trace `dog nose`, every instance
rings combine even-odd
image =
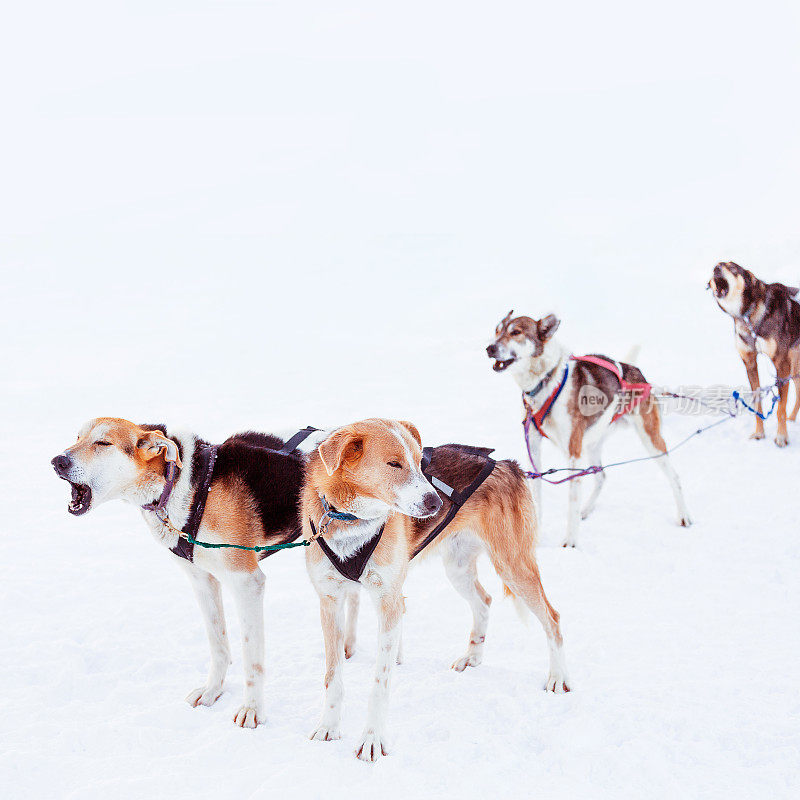
[[[432,515],[438,512],[442,506],[442,502],[437,493],[428,493],[425,497],[423,503],[426,513]]]
[[[61,454],[52,459],[51,462],[57,474],[64,475],[69,470],[72,465],[72,461],[67,455]]]
[[[486,351],[488,356],[491,357],[495,357],[497,350],[497,346],[496,344],[492,344],[488,346],[487,345]]]

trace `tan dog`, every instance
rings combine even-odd
[[[211,662],[207,682],[186,697],[191,706],[212,705],[222,694],[225,675],[231,660],[221,594],[221,583],[232,592],[241,622],[245,677],[244,702],[233,718],[237,726],[253,728],[263,721],[264,641],[263,609],[265,578],[258,562],[269,554],[232,549],[192,548],[171,526],[182,529],[194,514],[201,494],[205,504],[197,518],[197,537],[200,541],[249,547],[277,544],[299,538],[298,502],[303,472],[303,459],[278,452],[284,444],[278,437],[252,432],[236,434],[214,449],[192,433],[168,432],[164,425],[140,425],[118,418],[98,418],[81,427],[77,442],[52,460],[57,475],[71,484],[73,494],[68,510],[77,517],[110,500],[124,500],[141,509],[143,519],[167,556],[184,569],[197,597],[211,649]],[[174,485],[167,479],[174,468]],[[215,458],[203,460],[212,451]],[[152,507],[162,501],[158,512]]]
[[[409,563],[423,541],[447,512],[448,501],[441,500],[421,470],[421,437],[412,423],[373,419],[344,426],[324,440],[308,462],[301,506],[305,536],[321,535],[329,552],[346,563],[366,557],[359,580],[375,603],[379,618],[379,651],[366,724],[356,752],[360,759],[373,762],[386,753],[386,722],[390,676],[398,651],[404,606],[402,590]],[[522,472],[514,461],[500,461],[425,552],[436,549],[442,554],[448,579],[473,609],[473,626],[466,654],[452,665],[458,671],[481,661],[491,599],[477,579],[476,558],[485,551],[507,589],[535,614],[545,629],[550,653],[550,670],[546,689],[556,692],[569,691],[558,614],[549,603],[542,587],[535,556],[535,509]],[[358,584],[344,577],[322,546],[313,545],[306,550],[308,572],[319,595],[326,654],[325,699],[321,719],[310,738],[326,740],[339,739],[343,692],[342,670],[345,636],[344,627],[345,607]],[[436,478],[455,488],[469,481],[487,460],[450,444],[432,449],[430,470]],[[330,516],[344,513],[356,518],[343,522]]]

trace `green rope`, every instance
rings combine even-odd
[[[188,542],[192,544],[211,549],[228,548],[257,552],[267,551],[271,551],[302,546],[308,546],[312,543],[307,540],[296,542],[292,542],[274,545],[270,545],[249,547],[233,544],[221,543],[208,543],[197,540],[188,533],[186,536]]]

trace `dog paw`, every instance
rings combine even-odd
[[[765,438],[765,436],[764,431],[758,431],[758,430],[751,434],[749,438],[752,440],[761,440]]]
[[[692,520],[688,514],[680,517],[678,521],[680,526],[686,528],[690,527],[693,523]]]
[[[344,645],[344,654],[346,659],[350,659],[355,653],[356,646],[354,641],[347,640]]]
[[[368,762],[375,762],[382,756],[388,755],[388,748],[382,736],[372,730],[368,730],[363,735],[362,740],[355,753],[360,760]]]
[[[235,713],[233,720],[236,725],[243,728],[256,728],[258,724],[263,724],[264,720],[263,716],[259,710],[253,706],[244,705]]]
[[[309,736],[309,740],[324,741],[333,741],[341,739],[341,733],[338,725],[326,725],[321,723]]]
[[[775,439],[775,444],[779,447],[784,447],[789,444],[789,440],[787,435],[783,434],[778,434]]]
[[[222,695],[223,691],[222,684],[211,686],[204,686],[194,690],[187,695],[185,699],[192,707],[196,707],[200,705],[207,706],[213,705],[216,701]]]
[[[575,540],[571,538],[567,538],[562,545],[563,548],[576,548],[577,545]]]
[[[474,654],[468,654],[456,660],[452,663],[451,668],[457,672],[463,672],[468,667],[476,667],[480,664],[482,659],[479,655],[472,653]]]
[[[567,676],[565,674],[557,673],[550,673],[547,680],[546,691],[552,692],[558,694],[566,693],[571,691],[570,688]]]

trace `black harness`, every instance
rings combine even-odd
[[[344,577],[355,582],[359,582],[368,561],[379,543],[385,528],[385,522],[376,534],[366,542],[354,553],[345,559],[340,558],[330,547],[320,535],[316,540],[323,552],[337,571]],[[317,532],[312,520],[309,520],[313,536],[317,537]]]
[[[198,467],[200,480],[194,494],[192,505],[186,523],[181,530],[188,538],[195,539],[202,520],[213,475],[218,449],[218,445],[201,445],[197,453],[200,462]],[[319,429],[309,426],[295,434],[278,450],[264,448],[274,453],[291,457],[303,441]],[[194,552],[194,543],[180,536],[176,545],[169,550],[186,561],[193,562]],[[146,510],[160,511],[166,503],[169,493],[163,493],[156,503],[143,506]],[[300,527],[280,544],[288,544],[299,538],[302,534]],[[170,492],[175,480],[173,469],[171,482],[168,475],[168,485]],[[266,557],[279,551],[265,551],[262,557]]]
[[[486,460],[477,475],[463,491],[457,491],[434,475],[431,470],[431,458],[434,448],[430,447],[423,448],[422,472],[434,488],[449,501],[450,506],[444,517],[419,545],[409,558],[414,558],[436,539],[439,535],[450,523],[469,498],[489,476],[496,465],[496,461],[488,456],[493,450],[465,445],[448,445],[462,452],[482,457]],[[385,522],[375,535],[364,543],[357,551],[345,559],[340,558],[317,532],[313,520],[309,519],[312,534],[329,561],[342,576],[354,582],[360,581],[367,563],[379,543],[385,528]]]

